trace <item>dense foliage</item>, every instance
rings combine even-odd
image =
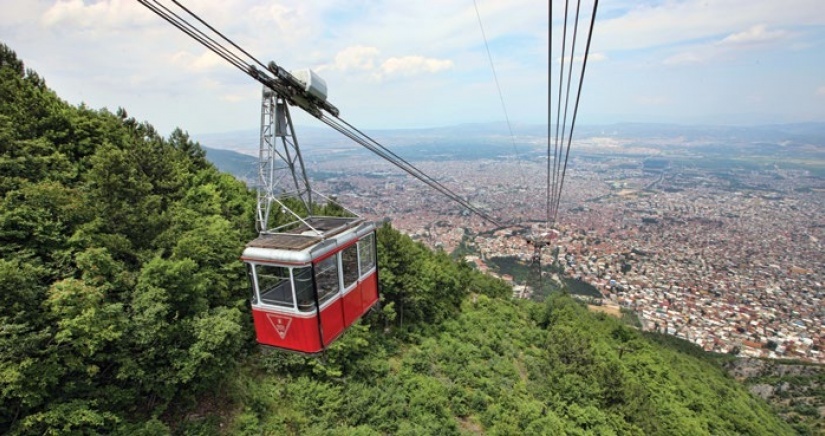
[[[652,342],[618,320],[590,313],[568,297],[554,294],[545,304],[510,300],[510,288],[439,251],[435,253],[385,225],[377,235],[383,307],[357,324],[319,358],[260,351],[253,346],[251,321],[246,307],[247,285],[239,255],[245,242],[254,236],[254,197],[241,183],[208,164],[200,147],[178,129],[166,138],[118,110],[116,114],[65,104],[5,46],[0,45],[0,366],[0,432],[27,434],[99,433],[149,434],[182,433],[293,434],[788,434],[790,429],[713,364]]]
[[[250,363],[255,370],[242,371],[231,396],[240,412],[231,425],[232,432],[247,434],[451,434],[474,433],[497,434],[726,434],[773,435],[794,433],[762,402],[752,397],[712,362],[689,356],[646,340],[638,331],[604,314],[592,314],[568,296],[554,294],[544,304],[474,295],[463,300],[460,313],[443,322],[436,331],[399,341],[390,334],[360,328],[341,339],[321,360],[274,354]]]
[[[28,71],[7,46],[0,47],[0,302],[0,432],[61,433],[76,431],[110,431],[132,421],[150,422],[175,404],[184,404],[222,378],[233,365],[251,334],[244,306],[246,291],[244,269],[237,256],[252,234],[254,199],[243,184],[213,168],[204,158],[203,150],[179,129],[164,139],[150,125],[130,119],[122,109],[116,114],[69,105],[59,99],[34,72]]]

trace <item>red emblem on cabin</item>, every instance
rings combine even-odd
[[[281,339],[285,339],[287,333],[290,325],[292,321],[292,318],[274,315],[275,314],[268,314],[268,318],[273,327],[278,334]]]

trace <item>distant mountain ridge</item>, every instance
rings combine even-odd
[[[658,157],[693,156],[712,161],[720,159],[757,159],[763,164],[782,164],[786,167],[810,169],[817,174],[825,174],[825,123],[801,123],[747,126],[659,124],[649,123],[622,123],[607,125],[589,125],[578,127],[574,134],[571,158],[582,154],[617,155],[628,153],[638,157],[640,152]],[[479,123],[418,129],[377,130],[366,133],[409,161],[450,160],[498,159],[502,156],[517,156],[524,161],[540,161],[546,157],[547,125],[513,124],[514,139],[509,136],[509,130],[504,123]],[[257,129],[211,134],[193,135],[208,152],[208,158],[220,168],[243,180],[249,180],[254,171],[259,141]],[[360,159],[380,159],[347,138],[329,129],[311,126],[298,126],[296,130],[305,160],[315,162],[356,157]],[[601,147],[608,140],[611,147]]]
[[[256,174],[255,172],[258,161],[257,157],[229,150],[211,148],[203,146],[202,147],[206,154],[206,158],[212,163],[221,171],[231,174],[240,180],[249,183],[255,180]]]
[[[603,136],[626,137],[694,136],[699,135],[728,137],[732,135],[745,138],[754,136],[763,139],[773,139],[803,137],[818,141],[825,145],[825,122],[754,125],[707,125],[685,124],[643,123],[628,123],[577,125],[574,134],[574,139]],[[425,128],[391,129],[364,130],[368,134],[376,138],[453,138],[504,137],[510,139],[508,126],[502,122],[491,122],[487,123],[474,123]],[[258,129],[249,129],[236,131],[192,134],[202,145],[212,148],[257,150],[259,142]],[[309,126],[296,126],[298,140],[313,143],[317,141],[349,141],[334,131],[323,127]],[[547,133],[547,125],[514,123],[512,127],[513,133],[517,138],[527,136],[545,137]]]

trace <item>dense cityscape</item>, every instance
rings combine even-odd
[[[634,311],[645,329],[658,330],[686,339],[710,351],[776,358],[794,358],[825,363],[825,315],[823,278],[825,225],[825,182],[804,169],[781,169],[778,165],[760,170],[731,168],[709,169],[687,166],[674,168],[665,160],[657,162],[620,154],[609,157],[573,157],[566,181],[557,225],[561,234],[552,247],[542,251],[542,263],[562,265],[566,276],[583,280],[599,289],[605,303]],[[527,262],[534,251],[518,230],[527,227],[541,230],[545,214],[545,163],[510,159],[451,160],[416,162],[419,167],[475,204],[512,224],[512,228],[498,229],[388,165],[371,159],[354,158],[319,164],[328,176],[315,185],[320,191],[337,193],[348,207],[378,221],[390,216],[394,226],[429,246],[453,252],[462,242],[476,253],[466,258],[485,271],[490,258],[511,257]],[[522,283],[513,283],[516,297],[530,297]]]

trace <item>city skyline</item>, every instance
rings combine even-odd
[[[825,15],[820,2],[807,0],[789,2],[743,1],[700,2],[691,1],[602,2],[598,13],[580,111],[579,123],[654,122],[741,124],[825,121],[825,60],[819,54],[825,41]],[[340,108],[344,118],[361,128],[410,128],[505,120],[472,1],[342,3],[321,1],[288,3],[233,0],[189,4],[201,16],[263,60],[273,60],[290,69],[313,67],[328,83],[331,101]],[[255,128],[259,121],[259,86],[132,0],[88,2],[83,0],[15,2],[0,0],[4,13],[0,20],[0,38],[68,102],[113,110],[122,105],[136,119],[149,121],[165,134],[177,126],[195,134]],[[518,123],[546,123],[547,63],[547,4],[481,1],[477,4],[511,121]],[[563,2],[554,2],[554,45],[559,42]],[[304,116],[297,122],[318,125]],[[593,3],[584,2],[582,10],[587,12]],[[589,15],[582,12],[582,25]]]

